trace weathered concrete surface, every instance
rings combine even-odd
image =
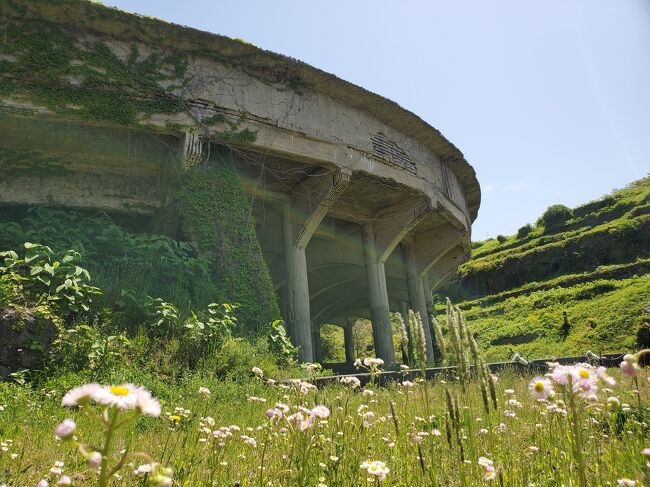
[[[176,189],[169,170],[200,163],[213,145],[228,145],[235,153],[241,178],[251,195],[258,236],[291,333],[305,361],[318,358],[318,326],[329,321],[345,327],[351,317],[373,317],[376,352],[389,362],[394,359],[389,312],[398,312],[405,301],[420,312],[426,322],[427,283],[433,288],[469,256],[469,238],[480,201],[480,189],[473,170],[460,151],[424,121],[390,101],[298,61],[241,42],[152,19],[141,18],[88,2],[16,0],[0,4],[0,22],[29,21],[63,30],[78,39],[80,46],[103,45],[125,63],[136,45],[139,57],[176,55],[186,61],[187,70],[175,80],[169,71],[159,83],[160,92],[180,98],[186,108],[176,113],[140,113],[132,127],[75,117],[74,107],[62,111],[38,103],[22,90],[0,95],[0,205],[52,205],[149,215],[166,205]],[[216,115],[229,119],[240,130],[254,130],[254,140],[242,146],[224,137],[225,123],[203,123]],[[71,67],[67,77],[72,88],[83,88],[85,81]],[[21,62],[19,55],[4,54],[0,45],[0,56],[8,62]],[[158,89],[136,95],[156,100]]]

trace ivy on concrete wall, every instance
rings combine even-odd
[[[185,230],[197,244],[201,253],[209,258],[212,275],[220,294],[215,300],[222,302],[236,302],[241,305],[237,310],[240,332],[258,334],[270,330],[270,323],[281,316],[270,276],[256,234],[253,218],[250,212],[250,204],[236,173],[231,156],[221,153],[212,155],[209,161],[188,171],[184,176],[176,201],[176,208],[182,218]]]

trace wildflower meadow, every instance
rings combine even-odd
[[[480,380],[473,375],[465,382],[452,375],[429,380],[405,380],[380,387],[370,384],[363,386],[351,375],[318,390],[309,380],[276,381],[258,367],[250,372],[250,381],[226,384],[208,379],[183,385],[172,400],[160,401],[145,388],[128,384],[101,385],[90,383],[67,390],[29,391],[6,387],[0,414],[1,447],[0,472],[5,486],[106,485],[332,486],[495,485],[529,486],[646,485],[650,478],[650,453],[648,437],[648,374],[638,366],[636,355],[628,355],[616,371],[586,363],[567,365],[552,363],[532,377],[513,370],[490,374],[487,400]],[[358,364],[381,374],[381,361],[366,358]]]

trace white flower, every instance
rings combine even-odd
[[[638,484],[635,480],[627,479],[627,478],[617,479],[617,484],[618,486],[627,487],[634,487]]]
[[[260,378],[264,376],[262,369],[261,369],[258,367],[253,367],[251,370],[255,376],[259,377]]]
[[[199,387],[199,388],[198,392],[200,396],[205,397],[209,397],[211,394],[210,390],[208,388],[204,387]]]
[[[70,477],[66,475],[62,476],[61,476],[56,485],[59,486],[67,486],[72,485],[72,481]]]
[[[366,470],[369,475],[376,477],[379,481],[383,481],[390,470],[384,462],[367,460],[359,466],[361,469]]]
[[[554,393],[551,381],[547,378],[543,377],[534,377],[529,384],[529,389],[532,395],[535,400],[545,400]]]

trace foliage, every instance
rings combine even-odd
[[[557,204],[549,207],[537,221],[538,226],[542,226],[547,230],[555,229],[566,223],[572,217],[572,210],[565,205]]]
[[[292,365],[297,363],[299,354],[299,349],[292,344],[291,340],[286,331],[286,330],[283,320],[274,320],[271,324],[271,331],[269,335],[269,350],[277,358],[279,365],[284,366]]]
[[[646,275],[618,280],[599,280],[552,288],[530,289],[521,294],[505,295],[500,300],[493,297],[479,301],[469,301],[459,305],[464,311],[465,318],[476,335],[479,346],[489,360],[502,360],[510,358],[515,351],[529,358],[541,358],[555,356],[569,356],[583,354],[590,349],[600,353],[618,353],[622,348],[633,349],[636,345],[637,329],[642,326],[642,310],[650,300],[650,275]],[[563,311],[570,317],[571,329],[566,337],[562,334]],[[443,312],[444,308],[439,306],[438,311]]]
[[[522,239],[529,235],[533,230],[533,229],[532,225],[528,224],[525,225],[518,229],[517,233],[517,237],[518,239]]]
[[[339,326],[328,324],[324,324],[320,326],[321,354],[324,362],[337,363],[345,362],[344,336],[343,329]]]
[[[0,258],[4,258],[4,266],[0,266],[0,273],[5,279],[14,283],[14,291],[20,290],[20,296],[14,296],[14,300],[19,299],[19,303],[8,303],[26,306],[32,304],[41,304],[45,303],[60,313],[61,317],[73,317],[83,315],[89,312],[92,297],[102,293],[97,287],[90,285],[90,274],[86,269],[77,265],[79,254],[71,250],[67,251],[61,255],[57,255],[52,249],[46,246],[28,242],[24,244],[25,252],[24,258],[20,258],[16,252],[12,250],[0,252]]]
[[[496,240],[501,244],[505,243],[507,241],[507,237],[503,235],[497,235]]]
[[[229,155],[213,154],[212,159],[204,164],[187,171],[177,197],[176,206],[183,219],[186,231],[197,244],[201,253],[209,260],[211,277],[217,287],[216,296],[218,301],[240,303],[237,313],[240,333],[259,334],[268,332],[269,326],[280,315],[272,283],[256,234],[248,202]]]
[[[123,334],[113,335],[107,335],[96,326],[82,324],[62,330],[54,343],[50,352],[50,369],[55,369],[58,374],[70,371],[75,372],[88,371],[95,377],[103,376],[118,366],[123,364],[123,360],[130,348],[131,344],[130,340]]]
[[[67,211],[49,208],[30,208],[24,217],[13,220],[0,221],[0,248],[18,248],[25,241],[46,242],[57,254],[73,248],[78,252],[75,259],[92,273],[95,284],[105,292],[99,299],[103,305],[114,307],[120,316],[116,316],[126,328],[145,319],[144,303],[147,295],[158,296],[177,304],[182,311],[205,306],[215,299],[216,291],[209,277],[208,261],[196,255],[195,247],[188,242],[176,241],[162,235],[131,232],[104,214],[89,215],[71,210]]]

